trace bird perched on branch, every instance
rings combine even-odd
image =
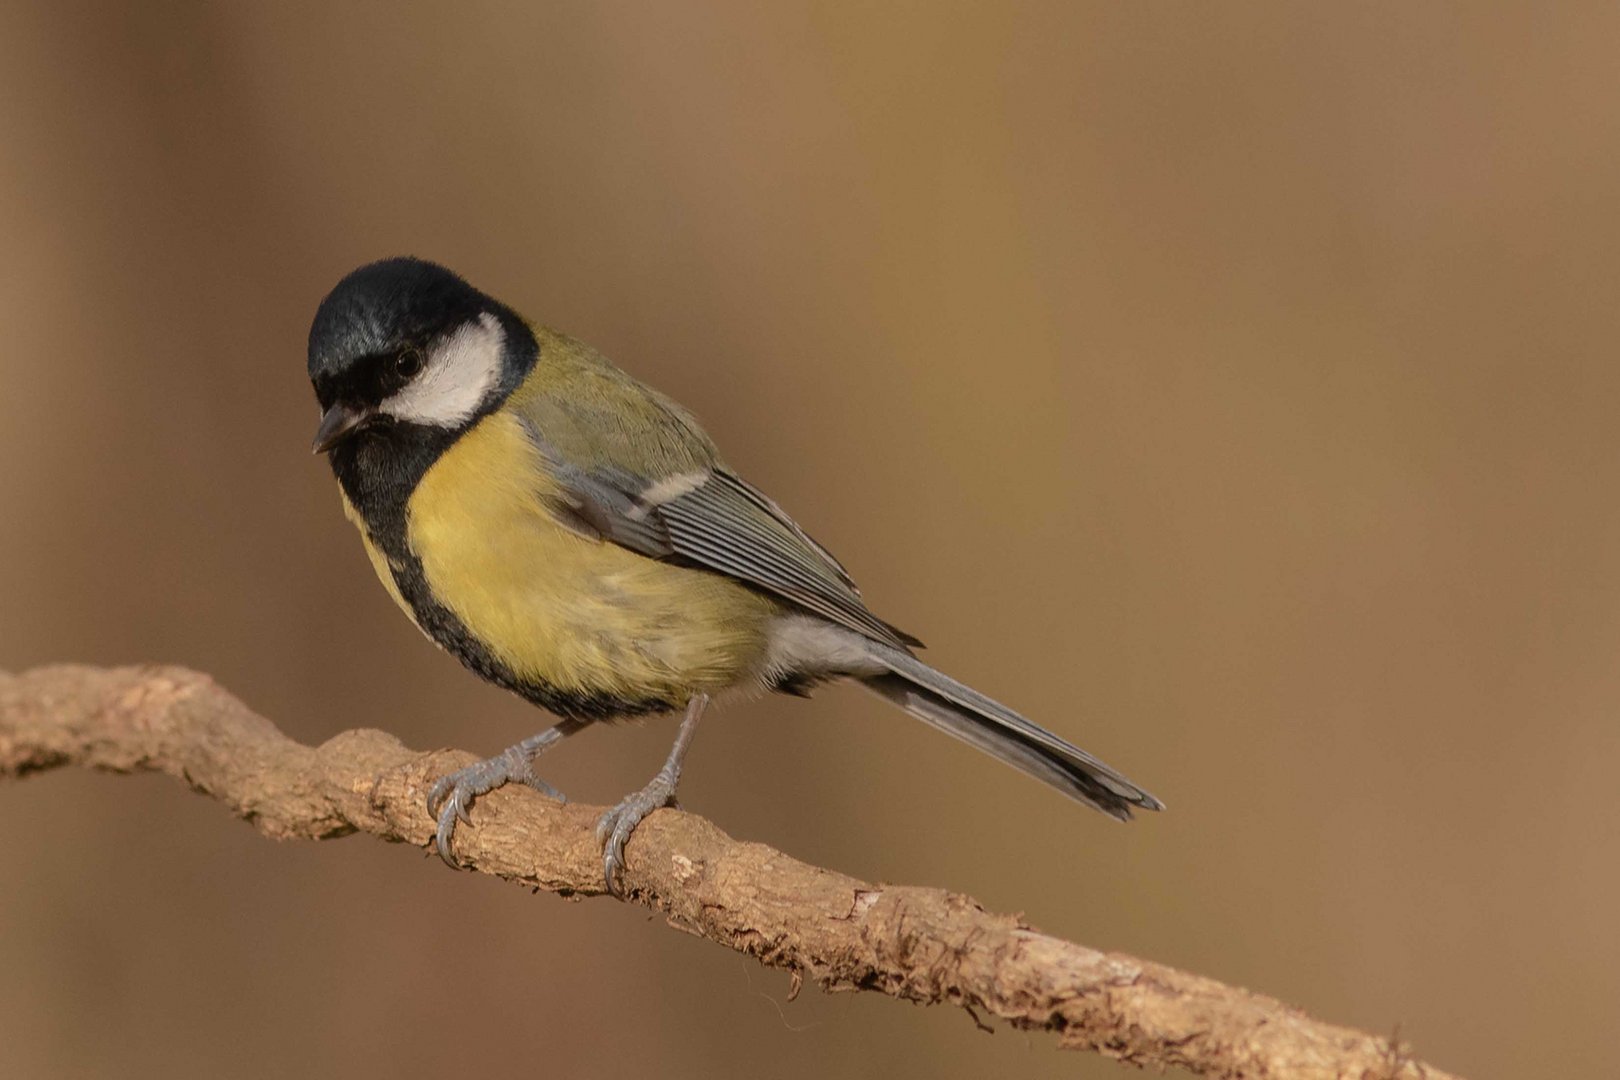
[[[712,697],[730,689],[762,688],[800,694],[827,680],[850,677],[912,715],[1118,820],[1163,805],[1158,800],[1089,754],[915,658],[917,640],[870,613],[845,568],[767,496],[730,469],[689,411],[617,369],[588,346],[532,322],[439,265],[396,257],[364,266],[345,277],[319,305],[309,336],[308,369],[322,412],[313,450],[326,454],[371,561],[386,590],[423,632],[473,671],[559,716],[558,724],[484,761],[441,778],[428,795],[438,852],[453,867],[452,834],[477,797],[514,780],[561,799],[532,769],[538,754],[594,721],[684,710],[674,748],[653,781],[609,810],[598,822],[607,886],[616,893],[626,839],[647,813],[671,802],[695,728]]]

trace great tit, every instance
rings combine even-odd
[[[626,838],[651,810],[671,803],[694,729],[712,697],[728,690],[766,689],[804,695],[824,681],[848,676],[921,720],[1109,815],[1127,821],[1133,808],[1161,810],[1160,801],[1093,756],[915,658],[919,641],[869,612],[844,566],[771,500],[730,468],[688,410],[633,379],[581,342],[526,319],[445,268],[411,257],[364,265],[343,278],[318,306],[308,342],[308,370],[322,413],[312,449],[326,455],[374,569],[392,598],[427,636],[478,674],[559,716],[559,723],[487,760],[440,778],[427,797],[440,855],[453,867],[452,836],[476,797],[516,780],[561,799],[531,768],[540,752],[596,721],[684,709],[674,747],[654,780],[604,814],[598,825],[607,886],[616,892]]]

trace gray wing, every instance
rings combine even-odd
[[[707,466],[653,480],[616,468],[584,470],[562,459],[537,439],[565,493],[549,507],[560,522],[585,537],[613,542],[644,555],[718,572],[777,596],[867,637],[902,648],[922,644],[869,612],[844,567],[785,514],[775,502],[722,466]]]

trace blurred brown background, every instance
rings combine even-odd
[[[1620,994],[1620,727],[1620,370],[1614,362],[1620,175],[1620,7],[1504,10],[1435,5],[756,5],[62,4],[0,8],[0,663],[177,661],[206,670],[303,741],[377,725],[416,745],[495,751],[547,722],[426,646],[377,585],[309,441],[317,414],[303,372],[306,325],[322,293],[357,263],[405,251],[442,260],[526,312],[582,337],[697,410],[735,463],[846,558],[877,610],[935,644],[929,657],[1113,761],[1167,800],[1171,811],[1122,829],[847,689],[723,710],[698,740],[684,800],[732,832],[865,877],[957,887],[1056,932],[1273,993],[1332,1020],[1405,1036],[1436,1063],[1474,1076],[1617,1074]],[[442,1075],[462,1065],[563,1076],[1117,1076],[1122,1068],[1007,1031],[984,1037],[963,1014],[847,995],[786,1001],[787,980],[609,901],[563,904],[364,840],[278,846],[168,780],[60,773],[0,788],[0,1038],[7,1076]],[[580,800],[604,802],[645,781],[672,737],[669,722],[589,733],[546,761],[548,777]]]

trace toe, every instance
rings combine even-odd
[[[614,829],[618,815],[621,807],[616,806],[606,811],[599,817],[595,827],[595,834],[596,840],[599,845],[605,846]]]
[[[457,822],[457,816],[453,807],[447,806],[439,816],[435,838],[436,848],[442,860],[452,868],[459,868],[451,850],[451,841]]]
[[[455,785],[455,774],[450,774],[441,778],[433,784],[428,793],[426,800],[429,815],[437,819],[440,807]]]
[[[564,794],[547,782],[531,774],[522,778],[523,783],[544,795],[560,803],[566,804],[568,800]]]
[[[632,796],[604,815],[598,824],[598,836],[603,845],[604,878],[609,892],[615,896],[623,898],[619,880],[625,865],[625,846],[636,828],[651,810],[645,799]]]
[[[605,851],[603,860],[604,872],[604,879],[608,892],[615,897],[622,899],[624,895],[619,886],[619,875],[623,865],[621,854],[610,845]]]
[[[633,810],[617,816],[610,835],[604,845],[604,879],[609,892],[622,900],[625,895],[619,883],[625,866],[625,846],[641,817]]]

